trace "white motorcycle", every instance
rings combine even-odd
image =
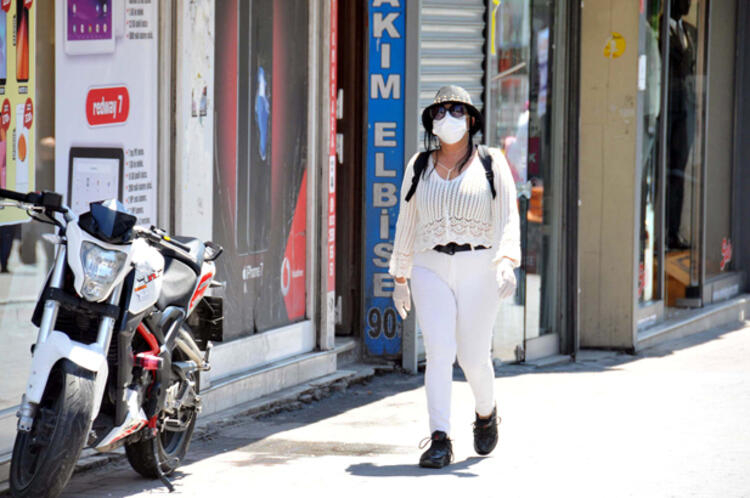
[[[12,455],[10,482],[12,494],[17,497],[56,497],[64,490],[84,446],[107,452],[124,445],[129,462],[143,476],[160,479],[172,489],[167,477],[177,468],[187,451],[201,405],[198,374],[209,369],[210,342],[222,339],[223,310],[221,298],[204,295],[214,284],[215,260],[222,252],[221,246],[191,238],[170,237],[160,229],[135,227],[136,219],[116,200],[91,203],[90,211],[77,216],[62,203],[61,195],[49,192],[24,194],[0,189],[0,205],[24,208],[33,219],[58,226],[57,233],[43,236],[58,247],[53,265],[31,320],[40,330],[32,350],[31,372],[18,414],[18,431]]]

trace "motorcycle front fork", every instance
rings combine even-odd
[[[48,298],[44,304],[38,336],[34,349],[36,351],[45,344],[54,328],[60,306],[59,302]],[[107,316],[101,318],[97,333],[96,343],[86,347],[94,350],[105,358],[109,349],[115,322],[115,318]],[[21,405],[17,413],[18,421],[18,430],[27,432],[31,431],[38,406],[38,401],[30,400],[28,396],[24,393]],[[55,288],[63,288],[67,257],[67,248],[64,244],[58,247],[52,274],[49,286]],[[119,283],[113,290],[107,301],[109,305],[118,305],[120,298],[123,284]],[[32,374],[29,381],[33,382],[37,375],[32,358]],[[46,383],[49,372],[45,372],[42,377]],[[27,393],[34,384],[30,383],[27,389]],[[59,359],[67,358],[62,354]],[[94,400],[97,405],[99,400]]]

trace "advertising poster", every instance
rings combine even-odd
[[[215,8],[216,24],[215,56],[216,164],[214,175],[214,239],[225,248],[225,254],[219,261],[219,273],[228,277],[225,298],[225,335],[231,338],[257,333],[306,319],[306,252],[308,117],[308,3],[294,0],[217,0]]]
[[[56,0],[55,18],[56,48],[55,61],[56,85],[55,190],[65,196],[67,202],[78,214],[87,210],[89,203],[115,197],[121,200],[143,225],[156,224],[157,140],[158,0]]]
[[[387,272],[393,247],[404,165],[404,108],[403,89],[405,69],[405,7],[403,3],[368,0],[369,29],[367,115],[366,183],[365,216],[366,223],[365,236],[364,336],[368,354],[375,356],[390,356],[400,354],[403,325],[393,305],[392,294],[394,287],[393,279]]]
[[[3,0],[0,4],[0,188],[26,192],[34,189],[35,153],[34,101],[35,95],[35,57],[36,9],[33,0]],[[16,209],[0,210],[0,225],[6,225],[29,219],[23,211]]]

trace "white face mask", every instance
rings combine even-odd
[[[438,121],[433,121],[433,133],[444,143],[449,144],[453,144],[461,140],[468,130],[466,117],[457,118],[453,117],[450,113],[446,113],[445,117]]]

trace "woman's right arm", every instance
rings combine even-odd
[[[416,203],[417,205],[416,194],[407,203],[405,197],[411,185],[414,174],[414,163],[418,154],[415,154],[408,163],[405,171],[400,192],[400,205],[396,228],[393,250],[390,261],[389,272],[397,281],[403,281],[411,276],[414,243],[416,235],[417,214]]]

